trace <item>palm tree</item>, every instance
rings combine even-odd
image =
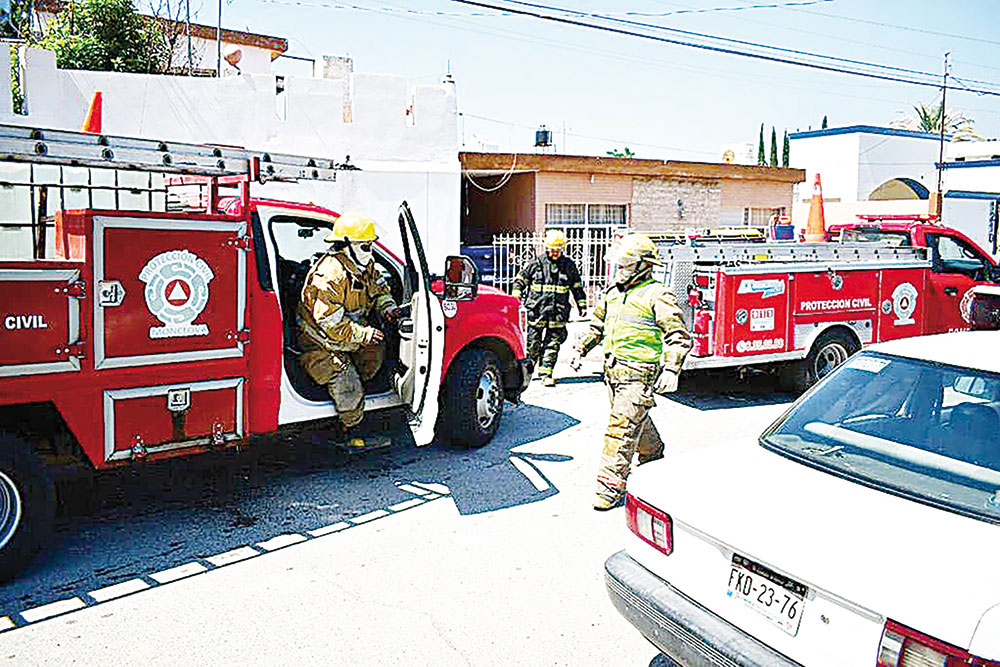
[[[941,130],[942,104],[930,105],[921,102],[913,107],[913,114],[898,119],[890,123],[891,127],[938,134]],[[974,121],[960,112],[944,113],[944,124],[945,134],[949,136],[952,141],[960,141],[977,140],[982,138],[974,129]]]

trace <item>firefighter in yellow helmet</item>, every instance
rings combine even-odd
[[[527,355],[536,366],[543,386],[554,386],[553,370],[556,363],[560,346],[567,338],[566,324],[570,318],[570,295],[581,317],[586,316],[586,296],[577,266],[564,252],[566,245],[566,237],[563,231],[551,229],[546,232],[544,240],[545,252],[525,267],[515,279],[512,293],[516,297],[522,299],[528,314]]]
[[[300,360],[304,368],[316,382],[327,387],[345,431],[345,447],[361,451],[372,446],[355,432],[363,417],[364,397],[363,382],[374,377],[382,366],[384,355],[384,333],[373,324],[373,315],[378,314],[388,323],[398,319],[400,310],[390,294],[390,289],[374,263],[373,246],[377,239],[374,221],[357,213],[345,213],[339,217],[325,240],[332,245],[311,268],[304,283],[296,315],[299,329]],[[387,441],[381,440],[375,443],[381,447]]]
[[[582,357],[602,341],[605,358],[604,378],[609,390],[610,414],[605,436],[594,508],[602,511],[621,505],[633,457],[638,449],[640,464],[662,457],[663,444],[647,412],[655,404],[654,393],[665,394],[676,390],[682,364],[692,345],[692,338],[685,326],[682,313],[674,296],[664,284],[652,278],[653,266],[662,264],[652,241],[642,234],[629,234],[620,242],[615,267],[614,282],[594,311],[587,331],[576,344],[576,352]]]

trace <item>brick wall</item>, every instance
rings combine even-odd
[[[544,230],[546,219],[546,204],[630,204],[633,195],[632,176],[604,174],[579,174],[552,172],[539,172],[536,176],[536,191],[535,222],[537,231]]]
[[[632,218],[631,227],[638,230],[693,229],[717,225],[721,204],[721,188],[718,180],[691,180],[647,178],[637,178],[633,180]]]

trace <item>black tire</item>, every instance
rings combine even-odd
[[[448,371],[442,403],[442,422],[439,434],[452,445],[477,449],[487,444],[496,433],[502,416],[504,399],[503,377],[497,356],[488,350],[476,349],[466,349],[455,358]]]
[[[804,392],[860,349],[857,339],[845,331],[835,329],[822,333],[814,343],[807,357],[801,361],[785,364],[779,370],[779,384],[785,391]]]
[[[9,580],[33,558],[50,533],[55,511],[55,496],[53,482],[49,472],[34,450],[21,439],[10,435],[0,434],[0,581]]]

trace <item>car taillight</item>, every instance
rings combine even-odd
[[[697,287],[704,288],[708,288],[710,285],[710,277],[705,274],[700,274],[695,276],[694,280]]]
[[[665,554],[670,555],[673,549],[672,528],[672,521],[669,515],[651,506],[632,495],[627,493],[625,504],[626,510],[627,524],[630,530],[644,541]]]
[[[979,658],[960,648],[928,636],[891,620],[887,620],[879,647],[878,667],[922,667],[926,665],[939,665],[943,667],[973,666],[982,667],[1000,667],[1000,662]]]

